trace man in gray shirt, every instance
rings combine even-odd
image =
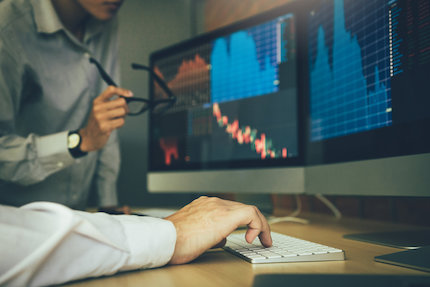
[[[98,60],[115,80],[119,83],[118,62],[117,20],[115,16],[123,0],[113,0],[109,2],[98,0],[4,0],[0,2],[0,203],[18,206],[37,200],[54,201],[80,210],[85,207],[92,185],[97,189],[100,207],[117,206],[116,182],[119,170],[120,156],[116,130],[122,126],[128,109],[125,100],[119,96],[128,97],[133,95],[130,91],[112,86],[108,87],[103,83],[94,65],[89,62],[90,56]]]

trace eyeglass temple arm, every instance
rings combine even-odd
[[[134,63],[132,63],[131,66],[134,69],[141,70],[145,70],[149,72],[154,78],[155,80],[166,93],[168,94],[169,98],[174,100],[175,101],[176,101],[176,97],[170,89],[162,79],[150,68],[146,66],[140,64]]]
[[[106,72],[103,68],[98,61],[91,57],[89,59],[90,63],[94,63],[97,68],[100,74],[103,79],[108,85],[117,87],[117,85],[112,79]]]

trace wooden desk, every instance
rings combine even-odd
[[[251,264],[220,249],[208,251],[195,261],[186,265],[168,266],[156,269],[144,270],[117,274],[113,276],[76,282],[66,285],[75,287],[94,286],[111,287],[115,286],[187,286],[251,286],[255,275],[259,274],[280,273],[321,273],[340,274],[344,273],[367,274],[401,274],[430,275],[430,273],[374,262],[373,257],[379,255],[396,252],[398,249],[345,239],[341,236],[349,233],[391,230],[399,230],[412,227],[378,222],[349,219],[337,221],[330,217],[322,215],[309,215],[302,217],[310,219],[310,224],[306,225],[295,223],[277,223],[272,225],[272,230],[338,248],[343,249],[346,255],[346,261],[309,262],[293,263]]]

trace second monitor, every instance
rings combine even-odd
[[[298,66],[297,29],[298,5],[288,5],[278,9],[192,39],[153,53],[151,57],[151,66],[178,98],[175,106],[162,115],[152,115],[150,127],[150,162],[148,178],[149,191],[217,192],[300,193],[304,191],[304,170],[301,166],[303,157],[300,133],[300,103],[297,81]],[[156,83],[151,83],[151,95],[158,100],[166,96]]]

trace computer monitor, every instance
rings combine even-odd
[[[385,0],[365,1],[343,0],[325,1],[315,1],[307,16],[307,34],[308,68],[304,82],[306,98],[306,152],[306,193],[313,193],[347,195],[430,196],[430,92],[430,1]]]
[[[307,34],[306,49],[308,53],[303,85],[306,89],[305,117],[307,130],[305,134],[306,154],[305,190],[307,194],[377,196],[430,196],[430,109],[430,99],[428,89],[430,81],[430,1],[388,0],[362,1],[349,0],[315,1],[307,16]],[[399,247],[430,245],[429,231],[420,229],[412,231],[386,232],[344,235],[346,238]],[[420,266],[419,262],[409,255],[405,255],[409,266]]]
[[[343,0],[307,0],[291,2],[274,10],[155,52],[150,56],[151,67],[163,78],[178,97],[178,103],[162,116],[152,115],[150,121],[150,140],[148,186],[150,192],[176,192],[293,193],[351,195],[430,196],[430,111],[430,94],[427,88],[430,82],[430,44],[429,1],[385,0],[365,1]],[[165,96],[151,80],[151,94],[155,99]]]
[[[177,97],[176,105],[161,115],[153,113],[150,118],[148,190],[152,192],[180,192],[203,193],[232,192],[259,193],[304,193],[303,147],[302,136],[302,100],[299,96],[298,86],[299,60],[300,55],[297,44],[297,33],[302,5],[291,4],[282,7],[152,53],[150,60],[151,67],[162,78]],[[167,95],[151,80],[150,93],[155,100]]]

